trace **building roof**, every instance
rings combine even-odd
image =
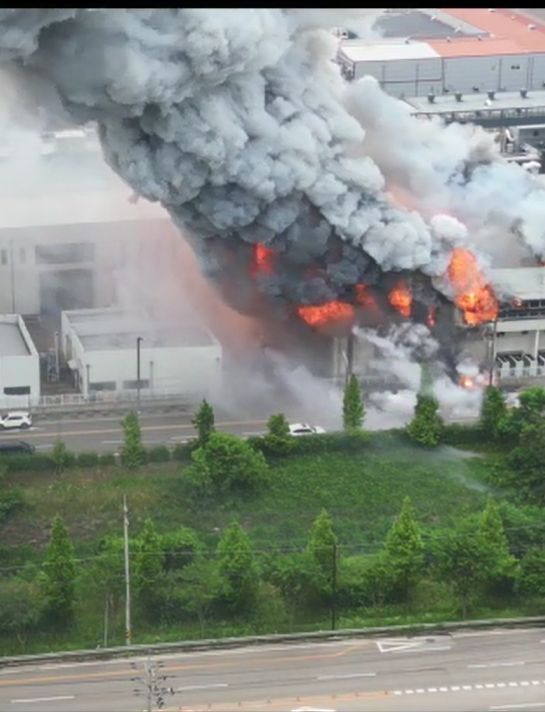
[[[478,27],[493,36],[511,40],[517,44],[521,50],[528,52],[545,52],[545,24],[536,19],[531,20],[527,17],[507,8],[499,8],[491,10],[484,8],[449,8],[442,11],[453,17]]]
[[[450,22],[451,18],[443,13],[432,10],[399,9],[395,9],[384,13],[378,18],[373,27],[382,37],[405,37],[409,36],[415,38],[437,38],[451,36],[454,28]],[[463,34],[474,34],[480,31],[465,25],[461,28]]]
[[[526,98],[522,98],[519,92],[495,92],[494,99],[490,100],[487,93],[464,93],[461,101],[457,101],[454,94],[435,95],[432,104],[426,96],[408,97],[403,100],[415,109],[415,113],[428,114],[449,114],[453,112],[465,112],[507,110],[522,108],[545,109],[545,90],[543,91],[528,91]]]
[[[375,62],[398,60],[438,58],[438,54],[427,42],[411,41],[402,41],[398,40],[380,42],[356,40],[350,40],[342,43],[340,50],[351,62]]]
[[[26,356],[30,354],[28,347],[17,322],[13,320],[13,317],[0,317],[0,357],[13,356]]]
[[[428,40],[428,44],[440,57],[449,58],[481,56],[506,55],[520,55],[526,53],[515,40],[501,37],[486,37],[462,37],[449,40],[445,39],[436,39]],[[545,53],[545,44],[541,50]]]
[[[538,299],[545,299],[545,267],[522,267],[520,268],[499,268],[491,270],[491,280],[495,289],[500,296],[511,297],[517,297],[523,300]]]
[[[196,322],[190,324],[162,322],[153,316],[114,308],[108,309],[86,309],[63,312],[78,337],[85,351],[136,350],[136,343],[138,336],[143,338],[141,345],[142,350],[164,348],[199,347],[217,345],[217,341],[205,327]]]

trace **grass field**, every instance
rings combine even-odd
[[[411,497],[421,523],[431,526],[446,526],[457,515],[482,509],[487,495],[487,487],[482,483],[486,459],[445,446],[431,452],[412,447],[397,438],[372,438],[368,449],[358,454],[303,455],[280,461],[271,466],[271,485],[260,495],[251,499],[219,499],[203,501],[191,493],[183,482],[183,468],[177,463],[151,465],[136,472],[127,472],[115,467],[95,470],[74,469],[58,475],[51,473],[19,473],[10,475],[6,481],[23,489],[26,504],[0,527],[0,535],[4,547],[31,547],[34,556],[41,558],[41,551],[47,541],[49,524],[56,513],[64,517],[79,553],[87,551],[97,539],[107,533],[122,533],[121,496],[127,494],[131,515],[131,531],[137,533],[146,517],[153,518],[160,532],[183,526],[193,527],[211,545],[232,517],[236,516],[251,534],[257,547],[305,544],[310,524],[324,506],[332,515],[341,544],[374,548],[383,540],[406,495]]]

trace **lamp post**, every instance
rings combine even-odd
[[[137,347],[137,410],[139,413],[140,407],[140,391],[141,387],[140,368],[141,359],[140,358],[140,354],[141,342],[143,341],[143,337],[139,336],[136,341]]]

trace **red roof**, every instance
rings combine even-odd
[[[519,53],[536,52],[545,52],[545,24],[538,20],[534,20],[506,8],[498,8],[492,12],[484,8],[446,8],[442,11],[455,18],[472,25],[494,36],[493,39],[509,40],[518,46]],[[463,40],[457,39],[452,42],[457,44]],[[486,38],[478,44],[485,44]],[[532,25],[536,29],[528,29]],[[488,54],[482,51],[478,54]]]
[[[426,43],[437,52],[438,56],[451,58],[456,57],[486,56],[497,55],[518,55],[526,53],[517,43],[510,39],[484,37],[481,41],[474,37],[455,37],[450,42],[444,39],[427,40]]]

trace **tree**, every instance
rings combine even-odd
[[[60,472],[66,468],[74,464],[75,460],[74,454],[67,450],[65,443],[59,439],[55,443],[51,454],[51,458],[55,465],[56,471]]]
[[[545,596],[545,551],[541,548],[531,548],[524,556],[521,560],[517,576],[516,587],[517,592],[523,595],[541,597]]]
[[[281,413],[275,415],[271,415],[267,423],[267,433],[264,437],[265,446],[267,453],[274,455],[285,455],[294,447],[294,440],[290,433],[289,425],[284,415]]]
[[[510,409],[502,420],[499,426],[499,433],[501,437],[515,441],[519,441],[523,433],[527,428],[538,427],[541,425],[545,411],[545,389],[536,385],[523,391],[519,395],[519,407]]]
[[[441,436],[443,424],[438,412],[438,403],[435,397],[418,393],[413,419],[407,427],[406,431],[411,440],[425,447],[434,447],[438,445]]]
[[[231,613],[247,612],[253,609],[256,603],[259,586],[258,570],[250,538],[237,521],[233,521],[223,533],[217,546],[218,564],[218,571],[222,580],[222,600],[227,610]]]
[[[262,453],[253,449],[249,444],[236,436],[227,433],[213,432],[204,446],[199,448],[192,454],[193,464],[193,477],[203,482],[210,482],[215,492],[248,492],[258,488],[265,481],[268,470],[268,465]]]
[[[323,509],[314,522],[311,528],[308,546],[308,550],[318,565],[322,573],[327,584],[328,589],[331,590],[336,564],[336,554],[337,538],[334,532],[331,518],[327,511]]]
[[[501,425],[508,413],[505,397],[502,391],[495,386],[490,385],[486,387],[483,397],[480,416],[480,424],[482,429],[489,438],[496,439],[499,437]]]
[[[161,547],[164,554],[164,567],[165,571],[178,571],[193,563],[201,553],[202,547],[201,543],[196,532],[189,528],[182,527],[177,530],[161,535]]]
[[[450,582],[460,602],[463,617],[465,619],[469,603],[476,597],[495,569],[495,560],[490,546],[477,523],[471,520],[462,520],[455,529],[450,531],[439,544],[437,555],[439,573]]]
[[[207,617],[216,600],[221,596],[222,588],[222,579],[215,562],[207,560],[203,557],[199,557],[184,568],[179,580],[180,599],[182,607],[189,613],[197,616],[201,629],[201,635],[204,635],[204,629]]]
[[[516,562],[515,558],[510,553],[507,539],[498,506],[490,497],[480,519],[480,530],[484,540],[491,550],[490,579],[490,585],[493,591],[511,590],[513,581]]]
[[[16,577],[0,582],[0,635],[15,635],[22,647],[24,647],[28,634],[37,624],[41,615],[40,593],[38,588],[35,584]]]
[[[545,421],[540,423],[528,425],[521,430],[518,446],[513,449],[506,459],[507,464],[510,470],[510,479],[512,484],[528,498],[539,503],[545,502]]]
[[[361,393],[361,389],[358,380],[354,374],[351,374],[344,388],[343,401],[343,422],[344,430],[348,432],[361,429],[365,416],[365,412]]]
[[[387,536],[385,546],[385,562],[391,571],[391,578],[395,596],[401,600],[407,600],[422,571],[424,546],[422,541],[420,528],[417,523],[410,498],[406,496],[399,516],[392,526]]]
[[[56,516],[53,521],[50,539],[40,580],[45,602],[45,612],[50,621],[58,625],[67,624],[72,620],[75,600],[75,589],[76,567],[74,556],[74,549],[65,525],[60,516]]]
[[[155,608],[160,596],[160,585],[163,573],[164,559],[164,554],[161,547],[161,539],[155,528],[152,520],[148,518],[144,523],[143,529],[136,541],[135,549],[133,574],[136,593],[140,604],[145,614],[150,615],[155,613]]]
[[[204,398],[192,421],[192,423],[197,431],[197,440],[201,446],[206,444],[210,436],[215,430],[214,424],[215,422],[214,412],[212,406]]]
[[[121,458],[123,465],[129,469],[136,469],[145,463],[145,448],[143,448],[141,431],[138,414],[134,411],[130,411],[122,421],[122,425],[124,433],[124,443],[121,452]]]

